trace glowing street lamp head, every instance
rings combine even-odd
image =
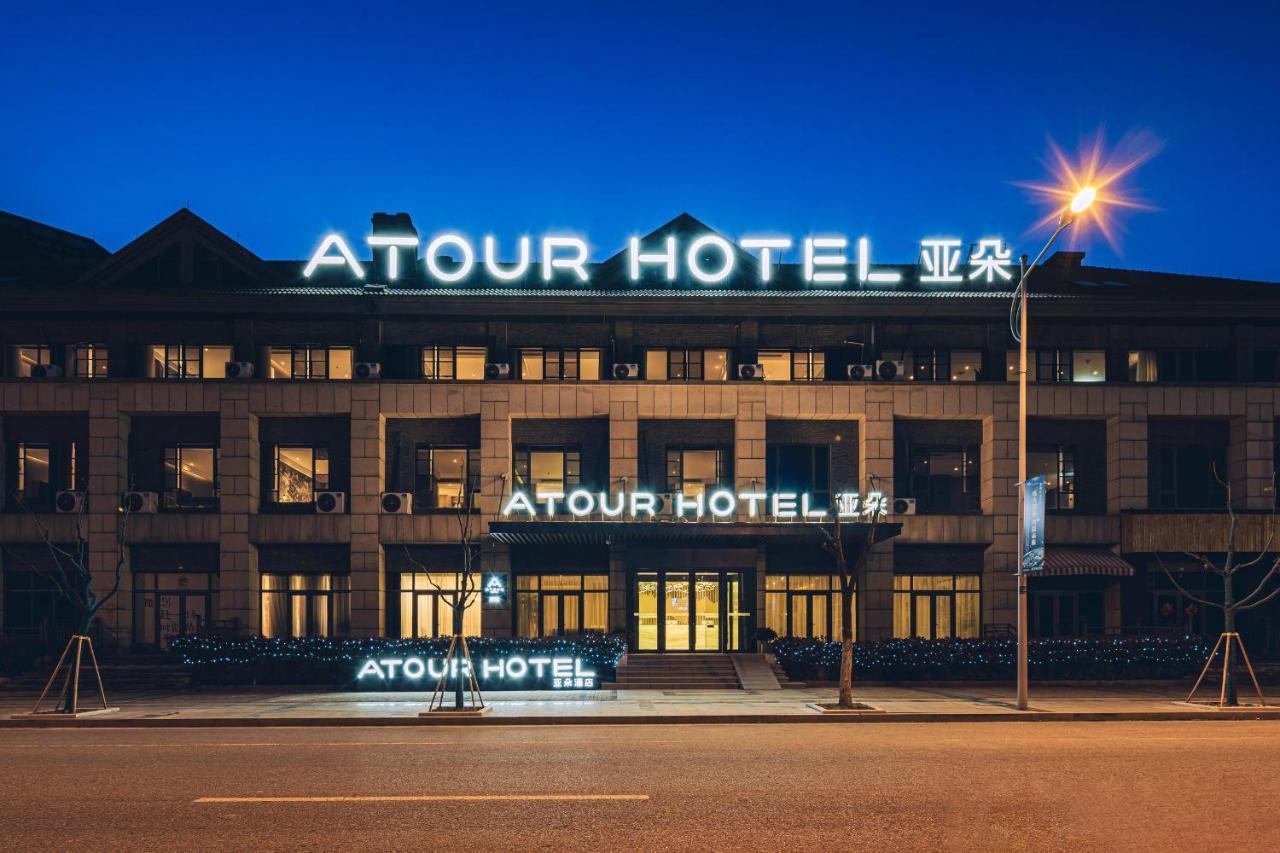
[[[1078,191],[1073,197],[1069,205],[1069,211],[1073,214],[1077,215],[1085,211],[1095,200],[1097,196],[1097,190],[1091,186],[1086,186]]]

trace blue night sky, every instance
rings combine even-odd
[[[1165,142],[1164,150],[1136,174],[1134,187],[1161,211],[1128,216],[1119,258],[1096,233],[1081,236],[1090,264],[1280,280],[1274,239],[1280,129],[1280,3],[975,3],[677,4],[488,4],[277,4],[113,4],[111,13],[53,3],[18,3],[7,8],[0,46],[6,125],[0,136],[0,208],[86,234],[113,250],[184,204],[266,258],[306,257],[329,228],[363,241],[372,210],[409,211],[424,235],[450,228],[511,243],[518,234],[570,229],[587,234],[598,259],[684,210],[732,237],[751,232],[868,234],[879,262],[911,262],[919,237],[1003,235],[1019,251],[1035,251],[1039,238],[1025,233],[1042,212],[1013,181],[1042,179],[1050,135],[1071,152],[1102,125],[1111,141],[1130,131],[1150,131]]]

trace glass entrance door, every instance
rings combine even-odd
[[[741,621],[746,615],[740,601],[742,593],[741,575],[737,573],[674,571],[643,571],[637,573],[634,590],[633,626],[636,651],[731,651],[740,648]]]

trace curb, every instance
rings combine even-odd
[[[401,717],[374,718],[360,717],[294,718],[135,718],[113,719],[102,717],[76,720],[60,719],[0,719],[0,729],[95,728],[270,728],[289,727],[312,728],[336,727],[528,726],[659,725],[736,724],[872,724],[897,723],[1119,722],[1280,720],[1280,713],[1241,709],[1233,711],[1139,712],[1050,712],[1046,711],[937,714],[933,713],[821,714],[728,714],[644,716],[618,715],[583,717],[558,716],[437,718]]]

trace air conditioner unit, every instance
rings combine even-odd
[[[875,365],[871,364],[852,364],[847,367],[847,378],[854,381],[869,381],[874,377]]]
[[[254,362],[242,361],[230,361],[225,363],[225,378],[230,379],[248,379],[253,377],[255,370]]]
[[[495,380],[503,380],[511,378],[511,365],[507,363],[486,363],[484,370],[484,375],[486,379]]]
[[[904,381],[906,377],[905,362],[901,360],[878,360],[875,364],[875,378],[881,381]]]
[[[85,492],[79,491],[64,490],[57,492],[54,503],[56,512],[61,513],[80,513],[85,499]]]
[[[640,378],[640,368],[638,364],[634,363],[617,363],[613,365],[613,378],[617,380],[636,379]]]
[[[62,376],[63,372],[61,366],[50,364],[36,364],[31,367],[30,377],[34,379],[47,379],[58,378]]]
[[[412,514],[412,507],[413,497],[412,493],[383,492],[381,496],[381,508],[383,513],[393,515],[406,514]]]
[[[892,510],[894,515],[903,516],[917,514],[917,501],[913,498],[895,498],[892,502]]]
[[[333,491],[321,491],[316,494],[315,503],[315,511],[319,514],[340,514],[345,512],[346,504],[346,493]]]
[[[738,366],[737,373],[738,378],[742,380],[763,380],[764,376],[764,365],[758,364],[742,364]]]
[[[153,514],[159,510],[159,496],[156,492],[131,491],[124,494],[122,504],[123,509],[128,513]]]
[[[380,363],[376,362],[359,362],[354,365],[353,374],[354,378],[358,380],[375,380],[380,379],[382,367]]]

